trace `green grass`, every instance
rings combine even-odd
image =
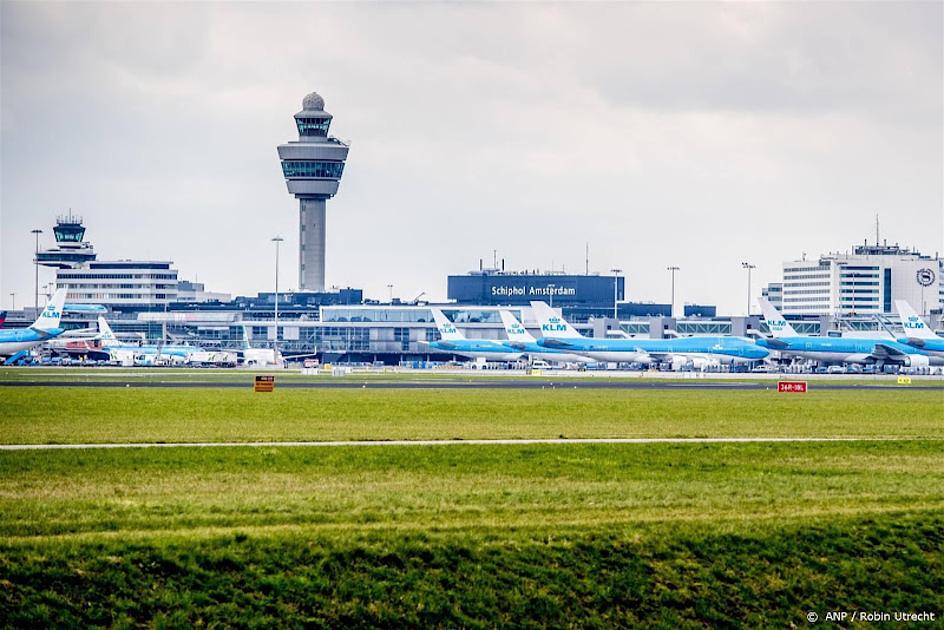
[[[227,389],[0,388],[0,440],[6,443],[427,438],[701,436],[859,436],[863,441],[792,443],[484,445],[407,446],[138,448],[0,452],[0,626],[61,626],[564,627],[803,627],[809,610],[944,610],[944,397],[937,391],[814,391],[802,397],[768,391],[626,390],[279,390],[270,395]]]
[[[15,625],[287,625],[586,625],[781,626],[801,623],[806,610],[872,607],[941,610],[944,577],[944,457],[937,441],[799,444],[623,445],[157,449],[0,453],[0,617]]]
[[[148,543],[106,541],[86,544],[53,543],[40,549],[21,546],[0,549],[0,618],[15,627],[109,626],[396,627],[807,627],[807,611],[852,610],[944,611],[944,516],[937,514],[835,520],[719,534],[699,528],[646,527],[634,530],[571,530],[536,536],[515,533],[498,538],[413,533],[372,535],[361,539],[283,535],[262,538],[241,534],[192,542],[168,541]]]
[[[248,389],[101,389],[29,387],[0,389],[0,443],[138,442],[157,441],[345,440],[599,437],[811,436],[944,438],[944,392],[908,390],[894,391],[814,391],[803,396],[778,394],[774,391],[632,390],[370,390],[278,390],[271,394],[257,394]]]
[[[361,528],[438,529],[546,526],[592,526],[659,521],[729,522],[905,510],[914,505],[944,510],[944,451],[938,441],[716,444],[482,446],[478,445],[354,447],[239,447],[7,452],[0,459],[0,536],[19,537],[147,532],[208,532],[234,528],[357,529]]]

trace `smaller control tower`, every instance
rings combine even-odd
[[[314,92],[304,97],[302,110],[294,115],[299,136],[299,140],[278,146],[278,152],[289,193],[299,199],[300,216],[299,227],[299,291],[323,292],[325,287],[325,201],[336,194],[350,146],[327,134],[333,117],[324,110],[324,99]]]
[[[58,215],[57,223],[53,230],[56,241],[56,246],[40,252],[36,256],[36,261],[41,265],[61,269],[71,269],[81,267],[84,263],[96,260],[96,254],[91,243],[84,240],[86,230],[81,217],[72,215],[71,208],[68,215]]]

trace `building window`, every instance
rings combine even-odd
[[[287,160],[282,162],[283,173],[286,178],[301,177],[339,179],[342,175],[344,162],[312,161]]]
[[[298,130],[300,136],[310,136],[323,137],[327,136],[328,130],[331,122],[331,118],[311,118],[309,119],[296,119],[296,123]]]

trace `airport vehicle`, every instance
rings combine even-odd
[[[766,348],[780,352],[783,356],[797,356],[815,360],[825,363],[866,363],[903,365],[909,367],[921,367],[944,364],[944,358],[932,356],[920,349],[892,339],[850,337],[800,336],[771,303],[763,297],[759,301],[772,338],[762,338],[757,340],[757,344]]]
[[[65,330],[60,327],[61,314],[64,306],[67,289],[61,287],[54,294],[34,323],[25,328],[0,330],[0,356],[10,356],[39,345],[62,334]]]
[[[770,353],[747,338],[721,336],[683,337],[667,339],[600,339],[584,337],[568,323],[560,317],[544,302],[530,302],[540,323],[543,337],[537,342],[541,347],[557,349],[583,355],[595,361],[612,362],[635,362],[646,364],[669,362],[677,369],[688,367],[699,369],[723,365],[748,364],[764,360]]]
[[[895,304],[901,320],[906,337],[898,340],[900,342],[924,351],[933,356],[944,357],[944,339],[933,332],[906,300],[896,300]]]
[[[489,361],[508,362],[519,361],[524,353],[513,349],[504,342],[489,340],[481,340],[466,339],[439,309],[431,309],[441,339],[433,342],[422,342],[434,349],[461,356]]]
[[[503,322],[508,339],[505,345],[516,351],[522,352],[528,355],[532,361],[539,360],[554,363],[576,363],[583,364],[593,362],[588,357],[553,348],[548,348],[538,345],[537,341],[509,311],[501,310],[499,312]]]

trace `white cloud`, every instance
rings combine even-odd
[[[339,195],[328,204],[328,281],[365,287],[370,295],[384,296],[389,281],[405,296],[445,297],[445,275],[473,268],[496,247],[511,267],[583,266],[584,243],[590,241],[592,268],[626,268],[632,299],[667,300],[667,264],[680,264],[679,296],[734,311],[741,308],[744,280],[739,260],[755,261],[759,280],[776,280],[782,259],[846,247],[867,235],[878,211],[889,237],[932,252],[943,248],[942,4],[936,3],[774,4],[644,3],[622,4],[44,4],[4,2],[2,6],[2,209],[1,293],[31,293],[29,228],[50,226],[56,212],[71,206],[86,216],[90,236],[102,255],[173,258],[185,277],[198,276],[216,290],[251,294],[271,285],[270,235],[286,235],[286,267],[295,268],[297,204],[285,191],[274,146],[295,136],[291,118],[308,90],[321,92],[335,117],[332,132],[354,142]]]

